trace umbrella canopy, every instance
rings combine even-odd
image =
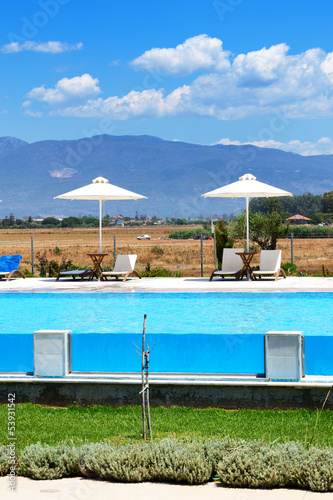
[[[251,174],[246,174],[238,178],[240,180],[206,193],[201,196],[206,197],[226,197],[231,198],[242,197],[246,198],[246,211],[247,233],[247,251],[249,251],[249,199],[255,197],[265,197],[292,196],[292,193],[283,190],[258,181],[257,182],[256,177]]]
[[[109,181],[101,176],[92,181],[92,183],[88,185],[55,197],[54,199],[88,200],[99,200],[99,222],[100,244],[100,254],[102,251],[102,202],[108,200],[135,200],[147,198],[147,197],[141,195],[116,186],[109,183]]]

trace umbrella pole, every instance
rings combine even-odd
[[[250,198],[246,197],[246,215],[247,233],[247,252],[249,252],[249,199]]]
[[[99,203],[99,233],[100,249],[100,253],[102,253],[102,201],[100,198]]]

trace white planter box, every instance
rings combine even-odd
[[[71,370],[71,357],[70,350],[71,330],[41,330],[34,332],[34,375],[42,377],[62,377],[68,375]]]
[[[299,381],[304,375],[304,339],[303,332],[299,331],[270,331],[265,334],[265,370],[266,378],[277,381]]]

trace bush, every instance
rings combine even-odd
[[[155,254],[156,258],[161,257],[164,253],[164,252],[163,248],[158,246],[154,246],[151,251],[151,252]]]
[[[217,470],[222,484],[226,486],[249,488],[277,488],[288,487],[309,489],[313,491],[333,491],[333,450],[328,448],[323,450],[313,447],[308,450],[302,445],[298,443],[288,443],[271,446],[265,446],[258,442],[252,442],[240,446],[224,457],[218,464]]]
[[[54,446],[36,444],[26,447],[21,454],[18,474],[35,479],[52,479],[80,475],[112,481],[129,482],[141,482],[146,481],[191,484],[204,484],[217,472],[222,484],[229,487],[256,488],[302,488],[313,491],[324,492],[333,491],[333,448],[324,448],[308,447],[299,443],[289,442],[282,444],[266,445],[259,441],[210,440],[206,442],[184,441],[169,438],[160,441],[140,444],[119,445],[115,446],[107,443],[93,443],[84,445],[79,448],[64,445]],[[0,450],[0,466],[1,476],[8,473],[8,457],[7,450],[4,445]]]
[[[9,471],[8,452],[7,447],[5,446],[0,446],[0,476],[6,476]]]
[[[286,275],[293,275],[295,274],[297,270],[297,266],[295,264],[291,263],[282,263],[281,266],[284,271],[285,271]]]
[[[166,439],[159,442],[113,447],[106,444],[100,444],[88,445],[82,448],[82,453],[80,457],[80,463],[81,473],[88,476],[95,475],[105,480],[128,482],[141,482],[146,481],[193,484],[201,484],[206,482],[211,478],[213,468],[211,461],[207,459],[203,443],[185,443],[170,439]]]
[[[151,268],[150,262],[147,262],[145,269],[143,271],[139,271],[142,277],[181,277],[183,273],[179,272],[174,273],[165,268],[161,267]]]
[[[48,445],[42,445],[39,443],[24,448],[20,458],[20,471],[21,475],[35,479],[56,479],[76,475],[79,473],[79,450],[76,448],[63,445],[52,447]]]
[[[288,234],[290,235],[292,232],[294,238],[312,238],[319,237],[317,238],[333,237],[333,227],[327,226],[300,225],[294,225],[291,227],[290,225]]]
[[[216,247],[216,251],[218,262],[219,269],[221,269],[223,256],[223,252],[225,248],[232,248],[234,242],[229,233],[229,230],[223,220],[220,220],[215,227]]]
[[[206,229],[204,230],[192,229],[194,230],[189,230],[175,231],[169,234],[169,238],[172,239],[191,239],[196,235],[203,233],[208,234],[208,237],[211,236],[211,231]]]

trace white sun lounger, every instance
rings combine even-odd
[[[107,280],[108,277],[114,277],[118,280],[121,276],[125,282],[129,275],[134,274],[141,279],[141,275],[134,269],[137,258],[136,253],[131,255],[117,255],[116,262],[113,271],[105,271],[100,274],[99,280]]]
[[[236,253],[243,253],[245,249],[239,248],[225,248],[223,251],[222,266],[221,270],[215,269],[211,275],[209,281],[213,281],[212,280],[214,276],[218,277],[222,277],[222,280],[226,276],[234,277],[237,279],[239,278],[242,268],[242,262],[241,257]]]
[[[260,256],[260,268],[256,271],[252,271],[252,275],[255,279],[258,275],[259,279],[263,276],[270,276],[274,275],[276,282],[281,274],[286,279],[285,271],[281,268],[281,250],[262,250]]]
[[[82,281],[84,277],[90,276],[92,269],[85,269],[83,270],[76,269],[72,270],[64,270],[60,271],[56,279],[57,282],[61,277],[70,277],[74,280],[77,278],[75,277],[80,278],[81,282]]]

